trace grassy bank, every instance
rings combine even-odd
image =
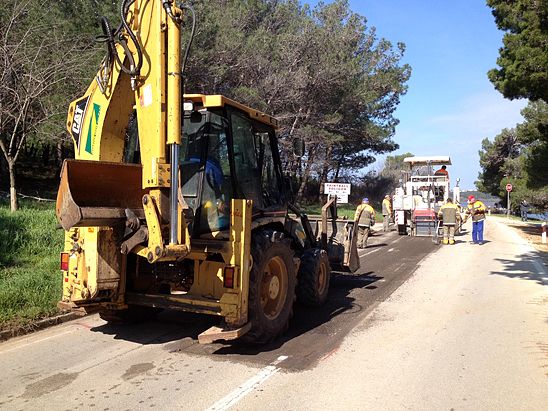
[[[53,203],[42,203],[27,201],[21,201],[20,210],[15,213],[11,213],[7,202],[1,199],[0,204],[0,330],[16,325],[23,325],[30,322],[53,314],[57,312],[56,303],[61,297],[61,277],[59,269],[59,253],[61,249],[63,240],[63,230],[57,229],[57,223]]]

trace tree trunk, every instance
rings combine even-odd
[[[327,181],[327,179],[329,171],[329,165],[332,152],[332,146],[328,146],[326,149],[326,153],[322,168],[322,172],[320,177],[320,181],[318,197],[318,201],[321,203],[323,202],[323,189],[324,185]]]
[[[339,161],[337,162],[336,171],[334,177],[334,182],[338,182],[340,170],[341,168],[341,161]]]
[[[314,149],[310,149],[308,159],[302,176],[302,180],[296,198],[296,202],[299,203],[303,200],[302,199],[306,185],[307,185],[315,155],[315,151]]]
[[[7,188],[7,183],[6,185],[8,174],[7,164],[4,160],[4,156],[0,157],[0,189],[1,191],[4,187]]]
[[[13,212],[17,211],[18,207],[17,196],[16,184],[15,173],[15,165],[12,161],[8,161],[8,167],[10,182],[10,208],[12,212]]]
[[[55,154],[55,158],[57,167],[60,167],[62,163],[63,159],[61,158],[63,157],[62,142],[60,141],[58,141],[56,145]]]
[[[42,164],[43,166],[47,166],[49,164],[50,156],[50,148],[51,148],[49,144],[44,144],[42,151]]]

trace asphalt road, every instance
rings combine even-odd
[[[347,336],[379,303],[383,301],[414,272],[419,262],[437,246],[428,238],[404,238],[393,231],[389,233],[377,233],[370,239],[368,248],[360,251],[362,269],[355,274],[333,273],[328,303],[320,309],[310,309],[297,306],[288,331],[283,338],[267,346],[247,347],[236,344],[198,345],[197,335],[214,324],[215,319],[205,316],[165,311],[153,322],[129,326],[110,326],[94,315],[0,344],[0,363],[3,369],[0,384],[0,409],[72,409],[116,410],[121,409],[228,409],[234,400],[224,395],[234,391],[236,396],[243,395],[253,378],[266,378],[279,370],[292,373],[313,370],[316,365],[337,350]]]

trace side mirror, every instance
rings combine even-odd
[[[303,157],[305,153],[305,145],[304,141],[300,138],[296,138],[294,139],[293,140],[293,154],[297,157]]]

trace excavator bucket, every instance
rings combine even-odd
[[[319,234],[317,237],[321,244],[323,243],[322,247],[328,251],[329,258],[332,266],[344,271],[356,272],[360,268],[360,264],[357,247],[357,236],[354,232],[354,222],[343,219],[327,219],[327,224],[325,228],[325,234],[322,235],[322,220],[313,221],[315,230]]]
[[[111,226],[126,220],[126,209],[130,209],[138,216],[143,216],[142,197],[146,193],[142,188],[142,169],[141,165],[79,160],[65,160],[61,174],[61,181],[57,196],[56,213],[61,225],[66,231],[73,227],[90,226]]]
[[[323,249],[327,250],[331,265],[341,270],[355,273],[360,267],[360,262],[357,249],[357,238],[354,222],[346,219],[339,219],[337,216],[337,206],[336,197],[328,199],[326,204],[322,208],[322,215],[318,218],[312,217],[308,218],[315,237]]]

